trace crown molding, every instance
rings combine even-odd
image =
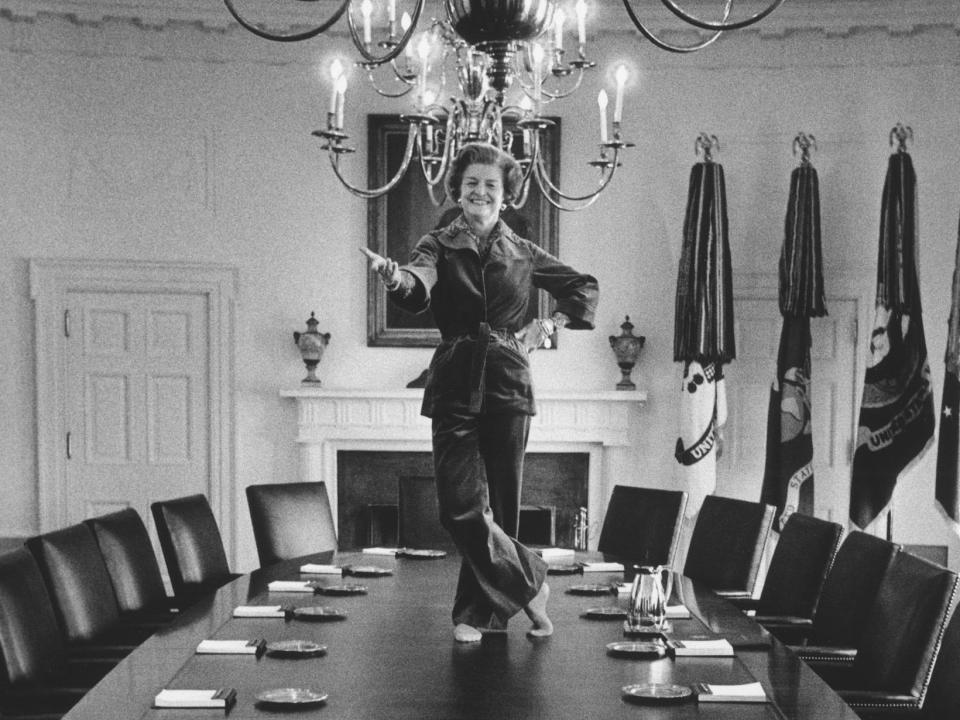
[[[739,32],[757,32],[763,37],[777,38],[797,31],[818,31],[830,35],[845,35],[860,29],[884,29],[892,34],[905,34],[928,27],[949,27],[960,32],[960,4],[953,0],[788,0],[783,6],[755,26]],[[52,0],[0,0],[0,13],[15,18],[36,18],[42,15],[69,17],[80,23],[93,24],[114,20],[127,20],[146,27],[162,27],[174,23],[188,23],[212,30],[222,31],[237,26],[220,0]],[[278,29],[308,26],[325,17],[339,4],[337,0],[319,0],[315,3],[282,2],[277,0],[277,7],[272,16]],[[618,0],[594,0],[594,5],[601,4],[594,25],[610,32],[635,32]],[[668,31],[691,32],[663,9],[657,9],[649,17],[650,28],[658,32]],[[719,0],[687,0],[684,6],[707,17],[713,16]],[[750,0],[736,7],[738,15],[755,12],[767,3]],[[427,14],[436,15],[440,13],[439,1],[428,0]],[[337,34],[347,32],[345,19],[331,29]]]

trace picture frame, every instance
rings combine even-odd
[[[406,174],[391,191],[368,203],[368,247],[374,252],[403,264],[408,261],[410,252],[423,235],[455,217],[458,209],[448,198],[440,207],[434,206],[415,156]],[[367,346],[434,347],[441,341],[429,310],[415,316],[389,303],[384,286],[372,272],[367,275]],[[368,116],[369,185],[376,188],[385,184],[402,164],[409,126],[397,116],[372,114]],[[558,212],[541,194],[532,180],[525,206],[517,210],[508,209],[501,215],[517,234],[536,243],[555,256],[559,255]],[[560,118],[550,118],[556,123],[540,141],[551,182],[559,185]],[[553,305],[552,298],[544,291],[533,288],[527,320],[548,316]],[[439,199],[443,194],[438,186],[436,193]],[[556,348],[555,335],[551,346]]]

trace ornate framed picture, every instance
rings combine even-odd
[[[374,252],[391,258],[402,264],[408,261],[410,252],[424,234],[453,220],[459,211],[449,198],[439,207],[434,205],[419,168],[418,160],[414,158],[407,173],[390,192],[368,203],[368,245]],[[388,302],[386,290],[372,273],[367,274],[367,310],[368,346],[435,347],[441,338],[429,311],[415,315],[399,309]],[[368,115],[369,153],[369,185],[376,188],[385,184],[402,164],[408,132],[407,125],[395,115]],[[500,216],[518,234],[538,244],[553,255],[558,255],[558,210],[543,198],[534,183],[523,207],[518,210],[508,209]],[[553,117],[556,124],[542,141],[545,162],[552,182],[559,184],[560,121]],[[552,300],[547,293],[532,288],[528,320],[549,315]],[[443,196],[438,186],[437,197]]]

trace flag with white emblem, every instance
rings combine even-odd
[[[938,441],[935,494],[936,502],[952,523],[954,530],[960,533],[960,471],[958,467],[958,448],[960,444],[960,230],[958,230],[958,240],[952,286],[951,308],[948,325],[948,337],[945,358],[945,373]]]
[[[860,412],[853,464],[850,501],[850,518],[859,528],[865,528],[887,510],[899,475],[920,456],[932,442],[935,421],[930,370],[922,320],[917,259],[916,177],[912,162],[901,141],[901,149],[890,156],[882,199],[875,316]]]
[[[775,377],[771,387],[768,411],[765,467],[760,501],[777,507],[776,530],[782,529],[791,514],[798,511],[811,516],[814,512],[813,445],[811,423],[811,341],[810,318],[826,315],[822,262],[818,174],[809,161],[809,148],[814,145],[813,137],[802,133],[794,140],[794,149],[803,148],[801,164],[792,172],[779,271],[779,303],[783,321]]]
[[[680,411],[680,433],[675,448],[675,457],[682,467],[689,494],[686,512],[691,517],[697,514],[706,495],[712,493],[716,485],[716,460],[721,448],[721,430],[726,418],[725,392],[722,367],[735,357],[732,278],[723,166],[711,160],[711,150],[717,147],[716,137],[700,135],[696,146],[704,151],[704,161],[696,163],[691,170],[675,304],[674,361],[684,363]]]

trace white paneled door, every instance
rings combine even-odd
[[[855,386],[858,304],[856,300],[827,298],[828,316],[811,320],[811,416],[814,447],[815,515],[845,524],[847,517],[855,404],[858,390]],[[767,415],[770,387],[775,374],[781,323],[777,300],[773,298],[735,298],[737,358],[726,368],[728,417],[724,435],[723,455],[718,462],[718,494],[755,501],[759,499],[764,470]]]
[[[194,493],[208,493],[210,478],[209,419],[210,414],[208,296],[201,293],[101,292],[73,291],[66,293],[65,337],[65,379],[66,481],[68,520],[74,522],[125,507],[134,507],[149,525],[151,501]]]

